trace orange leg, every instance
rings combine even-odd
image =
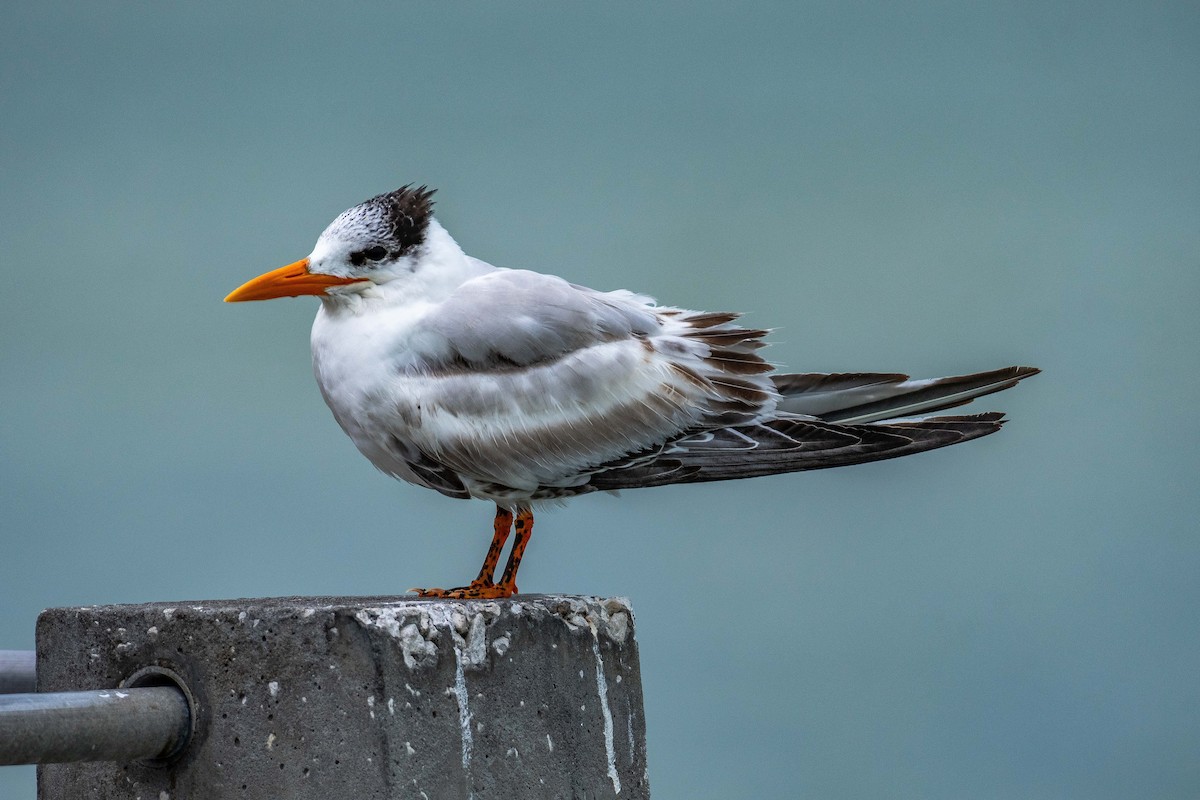
[[[463,599],[503,599],[517,593],[515,577],[532,529],[533,515],[529,509],[519,509],[516,519],[514,544],[500,582],[494,583],[494,576],[500,554],[506,542],[513,523],[513,513],[498,506],[494,524],[494,535],[478,577],[468,585],[447,590],[437,588],[409,590],[416,592],[421,597]]]
[[[478,576],[472,584],[492,584],[499,557],[508,538],[512,524],[513,516],[509,510],[498,507],[494,521],[494,533],[493,538]]]
[[[518,511],[515,523],[515,535],[512,549],[499,585],[511,587],[511,594],[517,593],[517,588],[515,580],[524,552],[530,538],[533,526],[533,512],[528,509],[522,509]]]

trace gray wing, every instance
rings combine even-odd
[[[424,319],[417,362],[395,378],[394,396],[407,405],[397,417],[417,421],[397,435],[423,455],[422,475],[450,495],[553,497],[597,490],[736,478],[845,465],[905,455],[983,436],[1000,428],[1000,415],[903,420],[894,417],[945,409],[1011,386],[1037,370],[1019,367],[967,376],[913,382],[901,374],[778,375],[756,354],[765,331],[737,327],[736,315],[654,307],[649,299],[626,292],[599,293],[552,276],[516,270],[498,270],[468,282]]]
[[[649,299],[629,292],[601,292],[577,286],[555,276],[528,271],[497,268],[492,272],[467,282],[423,322],[427,330],[445,343],[445,350],[432,356],[429,367],[456,366],[483,371],[535,365],[602,343],[655,334],[661,326]]]
[[[778,407],[784,411],[815,416],[830,422],[859,424],[906,416],[936,412],[965,404],[976,398],[1015,386],[1020,380],[1038,373],[1038,368],[1015,366],[1002,369],[966,375],[912,381],[904,374],[858,373],[836,374],[788,374],[772,376],[777,389],[783,397]]]

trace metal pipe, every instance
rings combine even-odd
[[[19,693],[28,693],[36,691],[35,651],[29,650],[0,650],[0,694]]]
[[[97,761],[128,761],[169,757],[183,747],[190,731],[190,716],[185,695],[175,686],[148,687],[68,692],[0,695],[0,765]]]

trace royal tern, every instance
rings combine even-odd
[[[502,598],[516,593],[516,574],[532,529],[534,503],[592,492],[750,477],[876,461],[967,441],[999,430],[1002,414],[921,417],[1012,386],[1038,369],[1014,367],[969,375],[917,381],[893,373],[780,374],[757,354],[767,331],[737,326],[738,314],[700,312],[656,304],[651,298],[627,291],[599,292],[544,273],[496,267],[467,255],[432,215],[432,189],[408,186],[373,198],[342,213],[323,231],[308,257],[249,281],[225,298],[230,302],[315,294],[322,301],[310,334],[315,378],[335,418],[362,453],[381,471],[453,498],[490,500],[497,506],[492,542],[478,577],[464,588],[412,590],[425,597]],[[511,528],[516,534],[500,580],[494,573]]]

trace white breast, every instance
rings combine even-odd
[[[380,326],[382,312],[371,314],[332,314],[323,306],[313,324],[311,343],[315,378],[325,400],[339,424],[363,454],[378,468],[388,474],[418,484],[423,483],[407,466],[405,456],[411,454],[406,444],[411,438],[410,428],[418,419],[419,398],[410,396],[396,376],[403,368],[406,353],[402,345],[419,320],[419,309],[389,309],[392,313],[387,326]]]

